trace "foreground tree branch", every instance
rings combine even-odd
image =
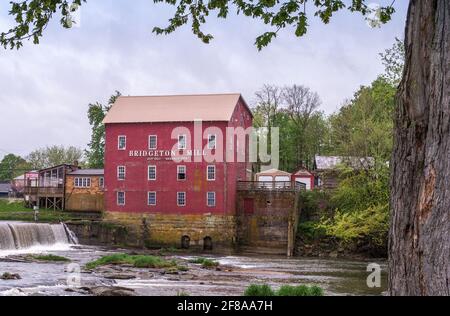
[[[39,44],[39,41],[52,18],[54,17],[55,13],[59,13],[61,17],[60,23],[65,28],[70,28],[72,25],[71,13],[87,0],[75,0],[71,1],[63,0],[32,0],[30,1],[11,1],[11,9],[8,13],[14,17],[16,25],[8,31],[0,33],[0,43],[4,48],[17,49],[22,47],[24,41],[32,39],[34,44]]]
[[[352,12],[360,12],[363,16],[374,12],[380,24],[388,22],[395,11],[393,5],[395,1],[389,6],[381,7],[375,10],[368,7],[367,0],[352,0],[351,2],[342,0],[260,0],[256,1],[248,0],[195,0],[152,0],[156,3],[164,3],[175,7],[175,13],[169,20],[167,26],[153,28],[154,34],[170,34],[182,26],[190,25],[192,31],[203,43],[208,43],[213,39],[213,35],[203,31],[203,26],[207,21],[207,17],[214,14],[218,18],[227,18],[231,11],[259,21],[268,26],[269,30],[257,37],[255,43],[259,50],[268,45],[282,29],[291,28],[296,36],[300,37],[306,34],[308,27],[308,15],[318,16],[324,23],[328,23],[334,14],[341,10],[348,10]],[[6,32],[0,33],[0,44],[5,48],[21,48],[24,40],[31,39],[37,44],[49,22],[57,14],[61,16],[60,24],[65,28],[70,28],[72,24],[71,13],[87,0],[26,0],[24,1],[12,1],[9,14],[15,18],[16,26]]]

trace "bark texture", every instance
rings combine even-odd
[[[404,76],[399,88],[392,162],[391,195],[391,222],[389,246],[389,290],[391,295],[449,295],[450,200],[450,9],[450,0],[410,0],[405,38],[406,60]]]

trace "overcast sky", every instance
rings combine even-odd
[[[370,29],[360,14],[338,13],[328,26],[312,18],[307,36],[297,39],[291,29],[286,29],[263,52],[258,52],[254,44],[255,38],[269,28],[256,21],[240,16],[226,20],[210,18],[206,29],[216,37],[209,46],[202,43],[186,27],[169,36],[155,36],[151,32],[153,26],[164,26],[174,9],[162,4],[155,5],[152,0],[90,0],[81,8],[81,25],[70,30],[62,29],[56,19],[50,24],[39,46],[28,41],[20,51],[0,50],[0,157],[9,152],[25,156],[34,149],[48,145],[74,145],[85,149],[90,137],[90,128],[86,115],[88,104],[96,101],[105,102],[116,89],[127,95],[178,94],[240,92],[248,102],[252,104],[254,92],[265,83],[282,85],[303,84],[318,92],[322,100],[322,110],[328,114],[337,110],[345,100],[350,98],[360,85],[370,84],[383,70],[378,53],[392,46],[395,37],[403,37],[407,6],[407,0],[397,1],[395,15],[390,23],[380,28]],[[0,1],[0,31],[6,31],[11,24],[8,1]]]

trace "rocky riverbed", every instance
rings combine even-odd
[[[200,296],[213,295],[221,296],[242,295],[248,285],[254,283],[267,283],[277,288],[285,284],[296,285],[300,284],[317,285],[324,289],[326,295],[381,295],[386,286],[386,274],[382,273],[382,287],[372,289],[367,286],[366,279],[370,272],[366,271],[368,262],[331,259],[312,259],[276,257],[198,255],[210,258],[220,264],[216,267],[205,268],[201,265],[191,262],[195,255],[176,252],[163,255],[166,260],[175,260],[183,269],[171,269],[137,268],[132,265],[103,265],[90,270],[85,268],[86,264],[103,256],[118,253],[137,254],[128,250],[75,245],[55,245],[47,249],[35,248],[18,251],[0,252],[0,276],[5,273],[19,277],[0,279],[0,295],[65,295],[69,296],[90,295],[102,296],[159,295],[171,296],[182,295]],[[39,260],[29,254],[49,254],[66,258],[71,260],[58,262]],[[145,251],[138,254],[159,255],[157,251]],[[386,268],[383,262],[371,261],[380,264],[384,272]]]

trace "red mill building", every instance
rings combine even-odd
[[[104,121],[106,129],[105,170],[105,206],[108,218],[134,227],[149,245],[157,244],[196,245],[208,247],[212,244],[231,245],[236,235],[236,203],[237,181],[251,179],[251,165],[248,158],[248,137],[240,138],[227,133],[227,128],[237,128],[246,129],[252,126],[252,115],[246,103],[240,94],[219,94],[212,95],[119,97],[108,113]]]

